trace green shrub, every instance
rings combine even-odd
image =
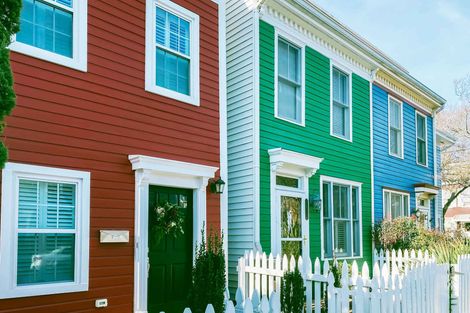
[[[373,232],[375,243],[377,248],[387,249],[391,250],[406,249],[413,249],[414,241],[419,237],[420,227],[413,218],[406,217],[402,217],[391,220],[385,220],[375,225]]]
[[[285,274],[282,281],[281,290],[281,311],[284,313],[299,313],[304,312],[305,302],[306,301],[305,294],[305,288],[303,279],[298,269],[296,267],[293,272],[289,272]]]
[[[223,247],[223,237],[211,231],[207,239],[207,245],[204,239],[204,231],[202,231],[202,242],[198,247],[195,260],[192,271],[192,283],[189,294],[189,301],[192,312],[197,313],[204,313],[207,305],[212,304],[216,313],[222,313],[224,309],[224,295],[226,282],[225,263],[225,259]]]
[[[437,241],[430,247],[430,253],[436,257],[436,261],[439,263],[456,264],[458,260],[458,255],[463,255],[470,254],[470,240],[462,238],[455,238],[449,237],[445,240]]]

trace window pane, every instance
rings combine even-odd
[[[325,257],[330,258],[333,256],[332,237],[331,219],[326,219],[325,218],[323,227],[324,235],[324,253]]]
[[[282,241],[281,246],[281,251],[282,255],[293,256],[297,259],[298,259],[298,257],[302,255],[302,242],[300,241]]]
[[[390,123],[391,127],[393,127],[397,129],[401,129],[401,105],[392,99],[390,99]]]
[[[28,285],[40,283],[63,282],[74,281],[74,261],[75,255],[74,251],[75,243],[75,234],[27,234],[19,233],[18,238],[17,273],[17,285]]]
[[[360,254],[360,225],[359,221],[354,221],[353,223],[353,227],[354,245],[354,252],[353,250],[354,256],[359,256]]]
[[[339,70],[335,68],[333,68],[333,100],[337,102],[346,106],[349,106],[349,76]]]
[[[339,221],[335,220],[334,222],[335,240],[335,255],[340,257],[345,256],[349,256],[350,254],[350,239],[349,241],[350,233],[350,222],[348,221]]]
[[[190,86],[189,83],[189,70],[189,60],[185,58],[175,55],[157,47],[156,54],[156,85],[168,89],[181,93],[189,95]]]
[[[18,221],[18,226],[20,229],[29,228],[50,228],[73,229],[75,228],[76,185],[72,184],[61,184],[20,179],[19,183]]]
[[[290,197],[286,196],[281,196],[281,238],[302,238],[301,233],[301,198]]]
[[[352,216],[353,220],[358,220],[359,218],[359,200],[358,189],[357,187],[353,187],[352,190]]]
[[[421,115],[417,115],[417,134],[418,138],[423,139],[425,139],[425,119]]]
[[[322,202],[323,206],[323,216],[325,217],[329,217],[331,216],[330,211],[330,184],[328,183],[324,183],[322,192],[323,192]]]
[[[41,1],[25,0],[23,3],[20,22],[20,31],[17,35],[17,41],[68,57],[73,57],[73,17],[72,13],[52,6]],[[65,6],[70,1],[64,1]]]
[[[299,179],[295,178],[288,177],[282,176],[276,176],[276,184],[280,186],[284,186],[294,188],[298,188],[299,186]]]
[[[332,215],[336,218],[341,216],[341,212],[340,193],[340,187],[337,185],[333,185],[333,211],[334,215]]]
[[[402,204],[402,197],[401,195],[392,193],[391,196],[391,211],[392,219],[403,215],[402,213],[403,209]]]
[[[57,0],[55,1],[66,6],[71,7],[72,7],[72,4],[73,0]]]
[[[422,140],[418,139],[418,143],[417,141],[418,147],[418,163],[422,164],[426,164],[426,142]]]
[[[188,56],[190,55],[190,22],[187,21],[177,16],[158,7],[156,8],[156,43],[176,52],[178,52]]]
[[[349,118],[349,114],[347,109],[341,105],[334,103],[333,106],[333,133],[337,135],[344,136],[346,136],[346,118]]]
[[[290,45],[289,46],[289,74],[288,78],[292,81],[296,82],[300,84],[300,50]]]
[[[300,110],[299,96],[300,92],[299,88],[283,80],[279,80],[278,87],[278,116],[289,119],[294,121],[298,121],[300,120],[298,111]]]
[[[390,219],[391,217],[391,205],[390,194],[389,192],[385,192],[384,195],[384,209],[385,207],[384,214],[384,218],[386,219]]]
[[[289,67],[288,58],[288,49],[289,51],[288,44],[284,41],[279,39],[278,44],[278,73],[285,78],[288,78]]]

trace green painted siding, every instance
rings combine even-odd
[[[362,217],[363,239],[363,255],[366,260],[370,261],[371,255],[371,169],[370,144],[370,91],[369,82],[353,73],[352,80],[352,101],[353,141],[349,142],[330,135],[330,60],[310,47],[305,48],[305,81],[306,85],[305,102],[306,126],[304,127],[275,118],[274,113],[274,84],[275,36],[274,27],[260,20],[260,239],[264,251],[271,251],[270,208],[270,168],[268,150],[274,148],[282,148],[317,157],[324,158],[319,171],[309,180],[310,194],[319,193],[320,174],[362,183]],[[310,211],[310,249],[312,257],[320,256],[321,251],[320,220],[320,213]]]

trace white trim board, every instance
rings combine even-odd
[[[135,252],[134,275],[134,312],[147,312],[148,272],[148,209],[149,185],[184,188],[193,190],[193,204],[194,208],[193,229],[193,247],[195,248],[202,239],[200,231],[205,224],[207,211],[206,202],[207,197],[206,190],[209,179],[213,178],[218,168],[192,163],[171,160],[148,156],[138,155],[130,155],[129,159],[132,164],[132,168],[135,172]]]

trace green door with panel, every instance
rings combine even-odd
[[[167,202],[174,204],[178,204],[182,209],[184,216],[184,234],[176,238],[164,237],[158,242],[149,237],[149,266],[148,289],[148,312],[181,313],[188,305],[187,300],[191,279],[191,271],[193,259],[193,198],[192,190],[171,188],[155,186],[150,186],[149,193],[149,221],[153,221],[153,215],[156,214],[154,208]],[[149,222],[149,234],[151,234],[151,226]]]

